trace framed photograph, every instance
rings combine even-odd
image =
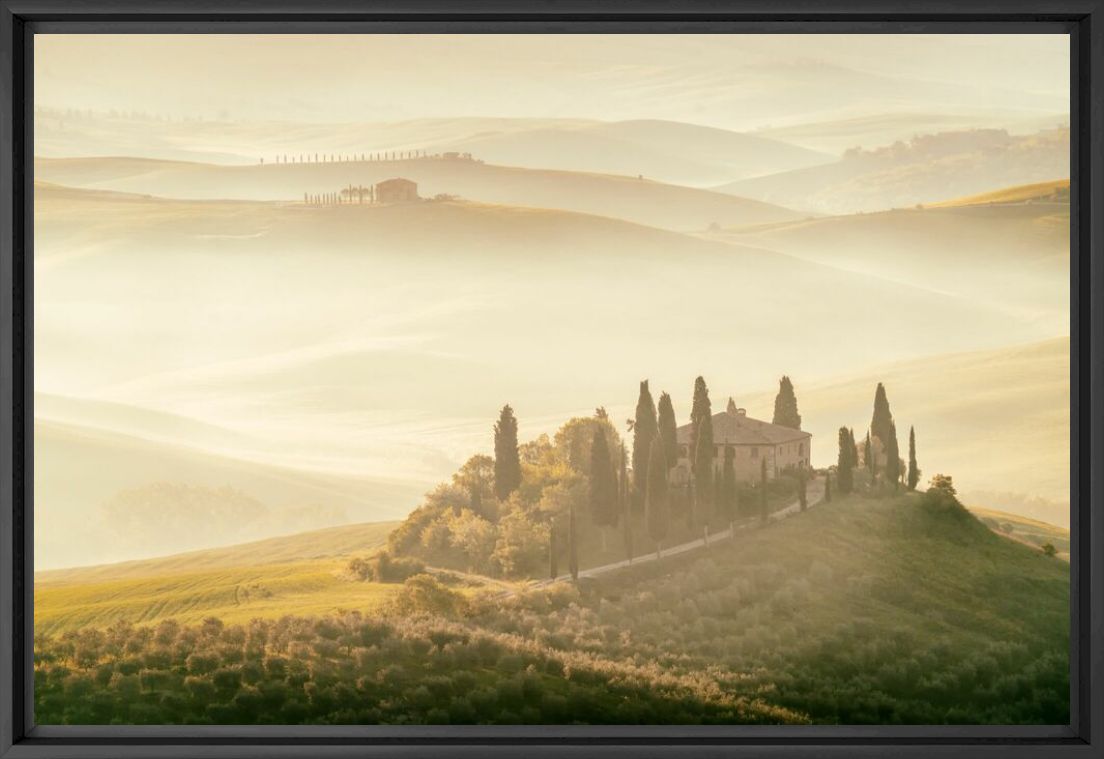
[[[1101,491],[1103,284],[1101,238],[1104,5],[1086,2],[545,2],[256,2],[0,0],[0,542],[0,757],[542,756],[707,757],[1104,757]]]

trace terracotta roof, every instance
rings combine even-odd
[[[720,445],[728,444],[741,445],[775,445],[811,438],[811,433],[781,426],[749,417],[740,410],[730,410],[712,415],[714,443]],[[688,424],[677,428],[677,439],[680,444],[690,443],[692,425]]]

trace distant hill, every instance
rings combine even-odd
[[[750,133],[819,151],[840,154],[857,147],[867,150],[887,146],[897,141],[906,141],[922,134],[973,129],[1004,128],[1014,134],[1025,134],[1053,128],[1070,126],[1068,113],[1056,113],[1045,115],[1029,115],[1013,112],[993,113],[974,113],[964,111],[956,113],[938,112],[897,112],[801,122],[780,126],[763,127]]]
[[[35,420],[36,567],[45,568],[116,561],[129,558],[155,556],[237,540],[249,540],[373,516],[400,516],[415,505],[425,488],[417,480],[393,481],[338,476],[243,460],[213,452],[210,448],[167,443],[101,429]]]
[[[422,159],[235,166],[122,158],[39,159],[35,163],[35,178],[58,184],[93,189],[105,189],[182,199],[301,200],[305,193],[335,192],[350,185],[370,185],[389,178],[402,177],[416,181],[423,197],[446,194],[489,203],[565,210],[615,218],[674,230],[699,230],[711,225],[732,226],[799,219],[802,215],[781,206],[736,197],[731,194],[661,183],[645,177],[499,166],[472,160],[426,158]]]
[[[1021,185],[950,200],[927,204],[930,207],[939,208],[984,205],[1031,204],[1040,203],[1045,204],[1070,205],[1070,181],[1066,179]]]
[[[817,262],[903,282],[927,282],[931,287],[1053,322],[1055,334],[1064,331],[1068,322],[1068,300],[1070,221],[1067,179],[1030,185],[1005,188],[966,198],[927,204],[923,207],[826,217],[708,233],[707,237],[775,250]]]
[[[716,190],[814,212],[836,214],[879,211],[941,201],[951,197],[988,191],[993,188],[1052,180],[1069,174],[1070,149],[1068,128],[1057,128],[1026,135],[1012,135],[1000,128],[929,134],[873,150],[850,150],[834,163],[729,183]]]
[[[181,122],[135,118],[124,115],[70,113],[39,109],[36,113],[36,151],[43,157],[140,155],[150,158],[248,166],[283,153],[361,153],[386,151],[471,152],[486,162],[520,167],[637,175],[660,181],[704,186],[831,161],[832,155],[763,136],[668,120],[599,121],[590,119],[521,118],[427,118],[388,122],[360,122],[333,124],[252,122],[234,123],[193,121]]]
[[[191,572],[267,565],[364,555],[385,544],[388,535],[400,522],[374,522],[359,524],[348,524],[269,538],[253,542],[189,552],[156,558],[84,567],[35,572],[35,585],[42,587],[170,575]]]
[[[434,145],[435,150],[462,150],[492,163],[513,166],[596,172],[634,176],[639,175],[660,181],[699,186],[706,186],[728,181],[831,162],[834,156],[762,136],[672,121],[640,120],[615,122],[594,122],[503,131],[485,131],[453,141],[443,141]]]
[[[1024,543],[1035,548],[1039,548],[1048,543],[1054,546],[1058,557],[1070,561],[1070,530],[1042,521],[1032,519],[1017,514],[971,505],[970,510],[987,526],[999,535]],[[991,496],[979,496],[972,502],[1000,502],[1000,496],[995,494]]]

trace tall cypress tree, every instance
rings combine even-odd
[[[920,476],[920,471],[917,464],[915,442],[915,436],[914,427],[910,426],[909,439],[909,454],[907,478],[907,484],[908,490],[913,491],[916,489]]]
[[[714,506],[714,485],[713,481],[714,457],[714,440],[711,414],[701,418],[697,426],[696,445],[694,461],[694,486],[695,498],[688,511],[687,526],[693,528],[695,510],[704,525],[708,526],[709,516]]]
[[[848,432],[850,441],[853,451],[853,455],[851,459],[853,466],[857,466],[859,459],[859,450],[858,445],[855,439],[853,428],[849,428]]]
[[[773,424],[795,429],[800,429],[801,417],[798,411],[796,398],[792,382],[788,376],[783,376],[780,381],[778,394],[776,396],[774,406]]]
[[[882,452],[887,453],[888,441],[893,420],[884,386],[879,382],[876,389],[872,419],[870,427],[870,435],[877,440]]]
[[[658,416],[658,434],[663,443],[665,455],[669,466],[674,466],[678,459],[677,428],[675,415],[671,398],[668,393],[662,392],[657,406]]]
[[[558,576],[558,562],[555,524],[551,523],[549,531],[549,571],[550,579],[555,580]]]
[[[589,487],[589,507],[593,523],[601,530],[603,551],[606,547],[606,528],[616,526],[618,514],[617,485],[605,435],[601,426],[596,425],[591,447]]]
[[[841,427],[838,434],[839,451],[837,465],[838,488],[841,494],[851,493],[853,476],[853,468],[856,462],[852,458],[854,454],[854,446],[851,440],[849,430],[845,427]]]
[[[656,408],[648,386],[648,380],[640,382],[640,390],[633,428],[633,450],[632,454],[633,486],[632,499],[634,508],[639,512],[644,509],[647,490],[650,450],[658,432]]]
[[[886,454],[887,458],[885,472],[885,476],[895,492],[897,491],[901,475],[900,459],[898,442],[895,424],[891,421],[887,437],[886,448]]]
[[[766,524],[768,515],[767,500],[767,469],[766,460],[764,457],[761,461],[761,466],[759,494],[760,519],[762,523]]]
[[[869,471],[872,477],[876,474],[876,462],[873,454],[873,450],[870,433],[868,431],[864,443],[864,460]]]
[[[660,554],[662,542],[668,531],[669,516],[668,487],[667,479],[668,467],[661,442],[655,440],[651,447],[648,468],[646,499],[646,518],[649,535],[656,544],[657,558]]]
[[[696,474],[697,429],[702,419],[712,416],[711,407],[708,391],[704,378],[700,376],[695,379],[690,422],[691,426],[689,444],[692,471]]]
[[[521,470],[518,450],[517,421],[511,407],[507,404],[501,409],[499,420],[494,426],[495,470],[495,495],[501,501],[507,499],[512,492],[518,488],[521,482]]]
[[[578,574],[579,570],[578,561],[578,542],[576,512],[576,506],[573,498],[569,505],[568,552],[569,571],[574,581],[578,581]]]
[[[627,454],[623,443],[621,444],[620,455],[619,499],[622,516],[623,541],[627,560],[631,563],[633,557],[633,524],[630,491],[631,493],[631,485],[628,478],[627,467]]]
[[[731,527],[736,518],[737,510],[737,487],[734,463],[735,455],[735,448],[726,444],[724,452],[724,461],[721,482],[718,495],[717,512],[722,522],[726,522]]]

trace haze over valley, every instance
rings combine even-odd
[[[837,36],[808,42],[807,56],[782,66],[769,43],[756,37],[735,48],[716,37],[664,41],[646,67],[617,63],[645,43],[630,35],[604,51],[581,40],[558,90],[534,74],[548,67],[552,41],[539,39],[518,71],[496,71],[474,46],[456,49],[456,70],[418,94],[411,73],[387,64],[357,98],[333,98],[363,64],[327,68],[316,41],[302,42],[318,56],[295,73],[272,52],[287,40],[258,41],[257,55],[293,85],[279,97],[245,65],[221,58],[219,41],[166,38],[172,49],[210,52],[225,68],[200,91],[196,73],[171,68],[158,86],[118,66],[151,55],[148,40],[119,38],[110,61],[87,58],[90,39],[69,48],[47,35],[37,47],[35,146],[35,415],[36,567],[43,570],[159,556],[342,524],[401,519],[474,453],[489,452],[491,423],[505,402],[517,411],[523,440],[534,439],[602,405],[620,430],[633,414],[639,380],[671,393],[680,425],[688,416],[694,377],[707,377],[719,411],[730,396],[754,418],[768,418],[779,377],[792,377],[817,468],[835,463],[838,426],[865,427],[874,384],[886,383],[902,430],[915,424],[926,477],[945,471],[982,505],[1066,527],[1069,501],[1069,139],[1065,41],[1030,40],[1046,76],[1026,69],[995,40],[902,37],[899,43],[932,63],[926,73],[902,56],[874,72]],[[416,182],[417,202],[366,202],[364,192],[396,177]],[[132,87],[86,95],[72,82],[129,75]],[[994,60],[1021,71],[1021,89],[999,86]],[[445,85],[459,74],[484,77],[463,96]],[[954,64],[975,66],[976,77],[956,77]],[[411,49],[427,56],[433,40],[418,39]]]

